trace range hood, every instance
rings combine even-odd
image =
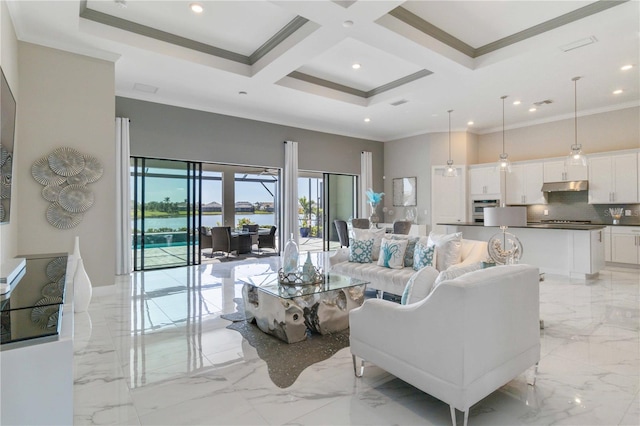
[[[561,192],[584,191],[588,190],[588,180],[578,180],[580,181],[575,181],[553,182],[543,183],[541,191],[544,192]]]

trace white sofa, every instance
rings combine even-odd
[[[368,282],[367,288],[372,288],[384,292],[388,292],[397,295],[402,295],[408,281],[417,272],[411,267],[406,267],[402,269],[392,269],[377,265],[375,261],[371,263],[361,263],[349,262],[349,248],[342,248],[337,250],[330,258],[331,270],[333,272],[364,280]],[[459,263],[451,267],[458,267],[465,266],[469,264],[486,260],[487,256],[487,243],[483,241],[469,240],[462,239],[460,251],[461,259]],[[435,281],[440,271],[432,267],[425,267],[430,269],[422,273],[421,279]]]
[[[425,299],[405,306],[379,299],[369,299],[360,307],[350,311],[350,344],[356,377],[364,373],[364,360],[369,361],[410,384],[450,405],[452,421],[455,426],[455,408],[463,412],[466,426],[470,407],[539,362],[540,356],[539,315],[539,274],[537,268],[529,265],[508,265],[488,268],[467,273],[458,278],[440,283]],[[356,356],[363,360],[358,372]]]

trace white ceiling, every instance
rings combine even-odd
[[[631,0],[583,17],[585,9],[603,4],[591,1],[301,1],[200,1],[205,13],[195,16],[187,6],[193,1],[162,1],[128,0],[124,9],[111,0],[67,1],[7,1],[18,39],[116,62],[116,95],[327,132],[384,141],[425,133],[447,131],[447,110],[452,109],[452,128],[480,133],[500,130],[502,121],[502,95],[508,95],[505,117],[508,128],[574,117],[574,75],[583,77],[578,83],[578,110],[580,115],[640,105],[640,0]],[[560,47],[593,36],[597,42],[565,53]],[[156,94],[134,90],[135,84],[157,87]],[[548,99],[554,102],[529,113],[531,104]],[[629,71],[619,70],[625,64],[636,65]],[[620,96],[611,94],[616,88],[625,90]],[[357,71],[350,66],[356,62],[362,65]],[[523,102],[518,106],[511,105],[515,99]],[[393,107],[396,101],[408,101]]]

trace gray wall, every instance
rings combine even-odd
[[[18,254],[34,254],[64,252],[72,252],[75,236],[80,236],[80,248],[86,270],[94,286],[114,285],[115,271],[115,132],[114,117],[115,105],[114,63],[23,42],[18,42],[18,59],[20,78],[20,96],[18,108],[19,157],[17,163],[17,177],[18,211],[14,211],[20,219],[18,225]],[[64,146],[71,147],[99,159],[104,167],[104,173],[100,180],[90,185],[96,197],[94,205],[86,212],[82,221],[77,227],[66,230],[55,228],[47,222],[45,215],[49,202],[41,197],[42,186],[31,177],[32,164],[55,149]]]
[[[262,122],[171,106],[126,98],[116,97],[116,116],[131,118],[131,155],[210,162],[283,168],[284,163],[284,140],[297,141],[299,145],[299,166],[301,170],[321,171],[360,175],[360,151],[369,151],[373,152],[374,190],[383,191],[383,143]]]
[[[585,154],[636,148],[640,148],[640,107],[633,107],[614,111],[578,117],[578,143],[582,144]],[[505,131],[505,147],[511,161],[519,161],[567,156],[575,139],[574,128],[574,118],[509,130]],[[486,163],[496,161],[502,149],[502,131],[491,133],[478,136],[478,163]]]

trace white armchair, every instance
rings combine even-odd
[[[410,384],[450,405],[452,421],[455,426],[455,408],[464,412],[464,426],[466,426],[470,407],[532,366],[536,365],[540,357],[539,312],[539,274],[537,268],[527,265],[509,265],[489,268],[468,273],[456,279],[442,282],[422,301],[407,305],[402,305],[378,299],[368,299],[361,307],[350,311],[350,342],[356,376],[361,377],[364,372],[364,360],[369,361]],[[359,370],[356,356],[362,359]]]

